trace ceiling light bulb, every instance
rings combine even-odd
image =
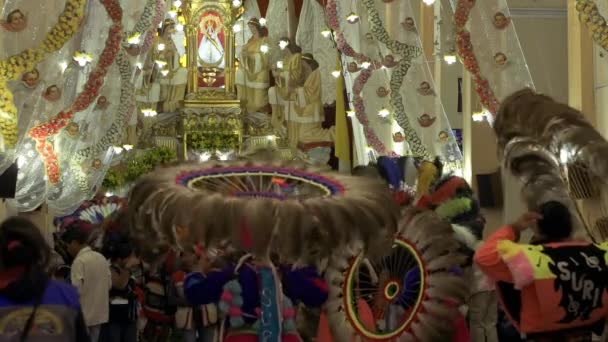
[[[262,17],[262,18],[259,19],[259,23],[261,26],[265,26],[267,22],[267,20],[266,19]]]
[[[390,115],[390,111],[388,110],[389,109],[383,108],[382,109],[378,111],[378,115],[383,118],[385,118],[389,116]]]
[[[359,21],[359,17],[356,13],[352,12],[347,16],[346,20],[350,23],[353,24],[358,22]]]
[[[157,47],[158,51],[164,51],[166,46],[164,45],[166,44],[160,43],[159,43]]]
[[[125,151],[129,151],[133,149],[133,145],[128,144],[124,144],[126,145],[123,145],[123,147]]]
[[[331,35],[331,31],[328,29],[324,29],[326,30],[321,31],[321,35],[325,38],[329,38]]]
[[[161,71],[162,76],[167,76],[169,74],[169,70],[165,70],[167,69]]]
[[[334,78],[336,78],[340,77],[341,73],[341,71],[337,70],[333,71],[331,72],[333,73],[331,73]]]
[[[366,69],[370,67],[371,65],[371,63],[367,61],[366,61],[362,63],[361,62],[361,67],[365,68]]]
[[[113,148],[115,153],[119,155],[120,154],[123,152],[123,148],[122,147],[114,146]]]
[[[156,60],[155,62],[158,67],[160,68],[164,68],[167,64],[167,62],[165,61],[160,60]]]
[[[279,47],[282,51],[283,50],[289,45],[289,42],[286,40],[280,40],[279,43]]]
[[[232,6],[236,8],[240,7],[242,3],[242,1],[240,0],[233,0],[232,2]]]
[[[423,0],[424,3],[429,6],[434,4],[435,2],[435,0]]]
[[[243,27],[239,24],[235,24],[233,27],[233,32],[237,33],[240,32],[241,32],[242,28]]]
[[[178,0],[177,0],[173,2],[173,5],[178,8],[180,8],[182,5],[182,1]]]
[[[348,118],[349,117],[355,117],[356,113],[355,111],[350,110],[346,112]]]
[[[132,45],[136,45],[140,43],[141,41],[141,34],[139,33],[135,33],[135,34],[128,38],[127,41],[128,43]]]
[[[169,11],[168,12],[169,16],[173,18],[177,17],[177,11],[173,9]]]
[[[79,66],[84,67],[84,66],[92,61],[92,55],[89,54],[85,52],[79,51],[77,51],[74,55],[73,59],[77,62]]]
[[[179,32],[183,32],[184,28],[184,25],[180,23],[179,22],[176,26],[176,30]]]
[[[284,66],[283,61],[277,61],[276,65],[277,69],[283,69]]]
[[[263,53],[267,53],[269,50],[269,48],[267,44],[262,44],[260,47],[260,51]]]
[[[455,55],[447,54],[448,55],[444,55],[443,59],[448,65],[452,65],[452,64],[456,63],[456,57]]]

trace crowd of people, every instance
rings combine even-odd
[[[51,247],[37,227],[22,217],[11,217],[0,224],[0,341],[118,341],[122,342],[211,341],[327,341],[306,330],[297,318],[303,307],[322,310],[328,298],[328,285],[322,270],[315,266],[295,266],[282,263],[279,256],[269,255],[267,259],[255,258],[227,243],[208,250],[199,243],[194,250],[169,249],[156,263],[143,263],[129,237],[129,222],[124,212],[120,210],[97,227],[80,220],[74,220],[61,229]],[[608,310],[605,280],[607,246],[573,240],[574,219],[568,206],[557,201],[547,201],[525,213],[516,221],[496,230],[484,240],[485,221],[471,189],[464,179],[451,175],[441,177],[440,162],[435,164],[435,179],[429,190],[412,198],[411,193],[396,195],[394,199],[404,206],[415,206],[422,210],[432,210],[452,224],[454,236],[461,243],[464,260],[460,267],[449,272],[466,278],[470,290],[468,299],[454,323],[454,342],[536,341],[592,341],[592,334],[601,335]],[[391,185],[391,170],[380,167],[380,172],[368,172],[369,168],[356,170],[360,176],[382,177]],[[519,242],[520,234],[527,229],[533,230],[533,239],[527,244]],[[269,314],[281,316],[281,320],[269,319]]]

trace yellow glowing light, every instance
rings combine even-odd
[[[141,33],[136,33],[127,39],[127,41],[128,43],[134,45],[140,44],[141,42]]]
[[[347,16],[346,20],[350,23],[356,23],[358,22],[360,18],[356,13],[352,12]]]
[[[384,108],[382,108],[382,109],[378,111],[378,115],[383,118],[387,118],[390,114],[390,111],[388,109]]]

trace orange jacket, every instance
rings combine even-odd
[[[520,332],[527,334],[564,330],[589,325],[606,316],[608,299],[605,293],[597,295],[596,301],[603,303],[589,311],[587,318],[574,318],[567,320],[561,318],[568,314],[560,302],[566,288],[556,288],[556,277],[567,277],[567,283],[585,284],[587,274],[582,266],[577,271],[565,270],[563,274],[540,274],[541,261],[535,262],[540,255],[545,259],[544,264],[560,268],[564,263],[550,257],[550,250],[560,250],[564,253],[573,253],[570,259],[575,263],[577,258],[581,262],[579,254],[586,254],[592,249],[598,250],[604,254],[606,246],[598,246],[583,242],[567,242],[553,243],[535,246],[516,244],[511,246],[534,255],[534,264],[521,262],[526,256],[518,260],[512,259],[506,263],[500,247],[504,247],[506,241],[514,242],[518,241],[518,233],[510,226],[505,226],[496,231],[476,252],[474,259],[481,271],[496,284],[499,297],[506,314]],[[594,292],[601,293],[602,286],[597,288],[592,284]],[[519,286],[520,290],[514,290],[514,286]],[[563,252],[568,249],[573,252]],[[606,270],[605,264],[601,267]],[[575,278],[570,279],[570,275]]]

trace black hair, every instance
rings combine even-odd
[[[51,258],[51,249],[38,227],[29,220],[21,217],[11,217],[3,222],[0,226],[0,271],[17,267],[25,267],[25,272],[21,278],[14,281],[2,290],[2,294],[16,301],[21,302],[29,301],[33,298],[39,298],[46,288],[47,279],[46,270]]]
[[[318,69],[319,68],[319,64],[314,58],[312,54],[306,53],[302,55],[304,56],[303,57],[302,60],[308,64],[310,68],[314,71]]]
[[[104,238],[102,250],[102,254],[107,258],[111,260],[124,259],[128,258],[134,253],[134,249],[129,238],[126,234],[119,233],[113,233],[107,234]]]
[[[64,243],[70,244],[73,240],[81,244],[87,244],[89,237],[89,231],[78,221],[76,221],[71,223],[66,227],[66,231],[62,234],[61,239]]]
[[[569,208],[561,202],[555,201],[551,201],[541,204],[538,209],[538,213],[543,216],[537,223],[539,233],[548,241],[545,242],[554,242],[566,239],[570,237],[572,233],[572,217]]]

